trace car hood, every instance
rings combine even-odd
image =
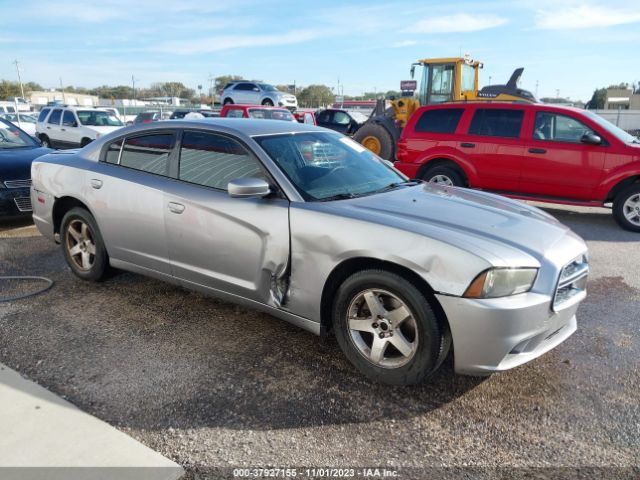
[[[53,150],[43,147],[36,148],[0,149],[0,180],[9,179],[25,179],[30,177],[30,168],[32,160],[49,153]]]
[[[498,267],[503,262],[506,266],[513,260],[515,251],[524,252],[540,261],[557,242],[568,236],[583,244],[581,239],[553,217],[538,209],[518,201],[483,192],[453,187],[444,187],[427,184],[411,187],[403,187],[384,193],[348,200],[329,202],[332,208],[341,210],[343,214],[406,230],[453,244],[468,251],[480,254]]]

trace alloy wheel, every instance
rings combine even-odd
[[[94,266],[96,255],[96,246],[93,239],[93,235],[89,226],[83,220],[75,219],[68,224],[65,236],[65,245],[70,258],[77,268],[82,271],[89,271]]]
[[[387,291],[379,289],[368,289],[355,295],[349,306],[347,322],[351,340],[360,354],[373,364],[383,368],[397,368],[407,364],[414,356],[418,347],[418,333],[416,320],[413,314],[406,304],[397,296]]]
[[[640,226],[640,193],[636,193],[628,198],[623,205],[623,214],[627,220],[632,224],[636,226]]]
[[[453,186],[454,184],[453,180],[449,177],[445,175],[440,174],[432,177],[429,181],[429,183],[431,183],[446,186]]]

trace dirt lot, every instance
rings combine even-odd
[[[25,300],[0,304],[0,361],[183,465],[191,476],[233,477],[229,467],[264,466],[295,467],[386,467],[397,470],[399,478],[442,478],[453,474],[471,478],[514,478],[530,474],[573,479],[580,467],[585,478],[639,478],[640,468],[640,236],[619,229],[606,210],[548,209],[589,241],[592,269],[588,297],[579,310],[579,331],[555,350],[528,365],[485,379],[455,376],[448,363],[429,384],[411,388],[392,388],[369,383],[347,363],[333,340],[322,345],[316,337],[276,319],[136,275],[121,273],[101,285],[84,283],[71,274],[58,247],[38,235],[33,226],[10,223],[0,227],[0,275],[45,275],[56,282],[47,293]]]

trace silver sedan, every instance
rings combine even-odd
[[[39,158],[32,166],[34,221],[43,234],[61,244],[71,271],[84,280],[100,281],[110,267],[137,272],[259,309],[320,335],[334,334],[348,359],[368,377],[389,384],[414,384],[430,376],[452,350],[456,372],[482,375],[511,368],[538,357],[565,340],[576,330],[576,310],[584,295],[588,269],[586,244],[551,216],[520,202],[480,192],[411,181],[357,143],[335,132],[304,124],[259,120],[214,119],[194,121],[173,121],[129,127],[102,138],[77,152],[58,152]]]

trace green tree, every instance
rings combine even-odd
[[[333,103],[335,98],[333,93],[329,87],[325,85],[309,85],[300,91],[297,96],[299,104],[304,107],[311,108],[325,106]]]
[[[594,92],[591,98],[587,103],[586,106],[587,109],[603,109],[606,97],[606,88],[597,88]]]

